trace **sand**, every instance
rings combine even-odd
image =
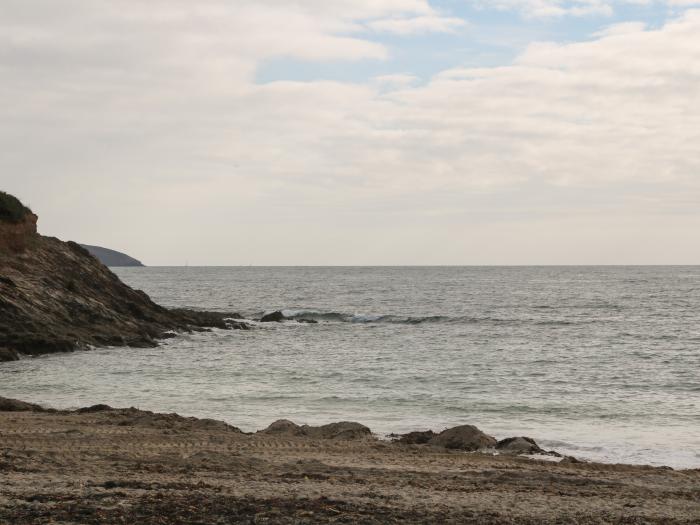
[[[328,439],[284,434],[245,434],[223,423],[147,413],[134,410],[107,410],[82,412],[0,412],[0,524],[139,524],[316,523],[640,523],[700,523],[700,470],[675,471],[667,468],[549,461],[452,451],[425,445],[402,445],[359,435],[353,439]]]

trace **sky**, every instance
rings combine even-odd
[[[60,0],[1,0],[0,13],[0,189],[17,195],[38,213],[41,233],[123,251],[151,265],[444,265],[521,264],[700,264],[700,0]]]

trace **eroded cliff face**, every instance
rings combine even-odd
[[[21,222],[5,222],[0,220],[0,255],[23,251],[35,241],[37,237],[37,223],[38,217],[32,213],[28,213]]]
[[[37,217],[29,214],[24,221],[15,223],[0,222],[0,348],[31,355],[72,350],[92,346],[155,346],[158,339],[170,336],[174,331],[203,329],[207,327],[228,328],[247,328],[246,324],[229,321],[238,314],[213,313],[184,310],[169,310],[154,303],[144,292],[130,288],[119,280],[110,270],[77,244],[39,235],[36,229]]]

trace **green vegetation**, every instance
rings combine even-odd
[[[0,221],[11,222],[21,222],[27,214],[32,212],[29,208],[25,206],[15,197],[7,193],[0,191]]]

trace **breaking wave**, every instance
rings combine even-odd
[[[379,323],[412,325],[449,323],[450,324],[493,324],[498,325],[507,324],[512,325],[533,323],[538,324],[562,325],[578,324],[578,321],[572,321],[556,319],[549,320],[526,318],[505,318],[489,316],[450,316],[440,315],[412,316],[388,314],[367,314],[327,311],[312,309],[282,309],[282,315],[291,320],[313,320],[321,322],[353,323],[360,324]]]

